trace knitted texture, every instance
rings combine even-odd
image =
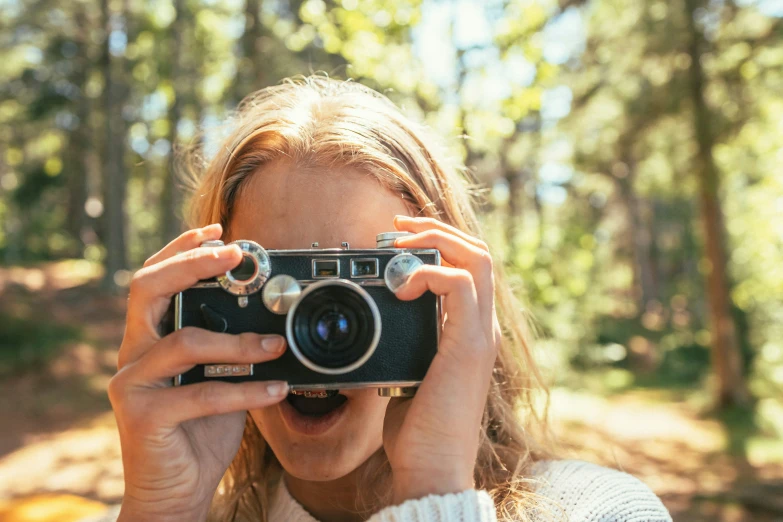
[[[534,465],[533,472],[538,481],[535,491],[553,502],[562,509],[568,522],[671,522],[671,517],[659,498],[643,483],[631,475],[583,461],[565,460],[539,462]]]
[[[488,493],[484,491],[470,490],[455,494],[432,495],[419,499],[407,501],[399,505],[390,507],[382,510],[371,517],[368,522],[492,522],[496,521],[495,507]]]
[[[655,494],[643,483],[631,475],[586,462],[573,460],[537,462],[533,468],[533,477],[536,481],[535,492],[546,500],[537,502],[538,507],[531,515],[535,521],[600,522],[672,522],[669,513]],[[469,490],[457,494],[433,495],[386,508],[373,515],[368,522],[497,522],[494,505],[486,491]],[[271,502],[268,522],[319,522],[291,497],[282,480]]]
[[[669,513],[655,494],[643,483],[631,475],[582,461],[565,460],[539,462],[534,465],[532,478],[536,481],[535,492],[543,498],[531,514],[535,522],[672,522]],[[469,490],[457,494],[433,495],[386,508],[373,515],[368,522],[497,522],[494,505],[486,491]],[[282,479],[271,499],[269,510],[269,522],[318,522],[290,495]],[[118,505],[102,516],[86,519],[82,522],[109,522],[117,519]]]

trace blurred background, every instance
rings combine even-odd
[[[180,231],[182,192],[174,177],[182,145],[215,146],[216,128],[244,95],[289,76],[319,72],[368,84],[441,133],[487,188],[482,214],[492,247],[539,321],[541,361],[553,383],[551,417],[564,454],[623,469],[640,477],[663,499],[676,521],[783,521],[783,50],[783,3],[779,0],[113,0],[0,0],[0,475],[0,521],[77,520],[120,503],[123,485],[118,439],[104,387],[116,368],[116,352],[122,336],[126,287],[135,268]]]

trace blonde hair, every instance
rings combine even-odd
[[[351,167],[375,177],[382,185],[400,196],[418,215],[436,218],[478,238],[482,236],[474,209],[475,185],[464,165],[448,161],[441,147],[425,128],[407,119],[388,98],[360,84],[316,76],[287,80],[276,86],[264,88],[244,99],[229,124],[230,132],[209,162],[193,154],[195,174],[187,224],[195,228],[220,221],[227,233],[235,201],[246,180],[270,163],[283,158],[301,167]],[[528,520],[533,502],[529,477],[533,463],[549,456],[545,415],[532,406],[536,390],[547,400],[548,394],[532,356],[528,318],[505,282],[501,263],[495,262],[496,307],[503,335],[483,416],[480,447],[474,473],[476,487],[487,490],[494,500],[500,520]],[[265,520],[271,486],[280,474],[280,465],[249,416],[240,448],[223,479],[213,502],[211,521]],[[373,456],[375,481],[388,477],[390,470],[382,448]],[[389,504],[388,498],[375,498],[364,504],[370,509]]]

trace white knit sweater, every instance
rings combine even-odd
[[[535,492],[541,497],[533,514],[534,520],[547,521],[592,522],[672,522],[669,513],[655,494],[643,483],[631,475],[582,461],[564,460],[540,462],[534,466]],[[495,506],[486,491],[468,490],[457,494],[434,495],[388,507],[373,515],[368,522],[496,522]],[[290,495],[282,479],[270,504],[269,522],[318,522]]]
[[[672,522],[669,513],[655,494],[643,483],[631,475],[582,461],[562,460],[539,462],[533,468],[535,487],[539,500],[532,516],[536,522]],[[486,491],[468,490],[457,494],[434,495],[388,507],[373,515],[368,522],[497,522],[495,507]],[[318,522],[290,495],[282,479],[270,503],[269,522]],[[119,510],[117,506],[104,515],[83,520],[82,522],[108,522],[116,520]]]

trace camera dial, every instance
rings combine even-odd
[[[392,232],[387,232],[381,233],[376,235],[376,248],[394,248],[394,242],[397,238],[406,236],[413,235],[411,232],[403,231],[396,231]]]
[[[259,244],[249,240],[238,240],[231,243],[238,245],[243,253],[243,258],[239,265],[222,275],[217,277],[217,281],[222,288],[233,295],[246,296],[254,293],[261,289],[271,273],[271,263],[268,253]]]
[[[280,274],[271,278],[264,287],[262,294],[262,300],[267,309],[272,312],[279,315],[285,315],[301,294],[302,290],[297,280],[291,276],[286,274]]]
[[[394,257],[387,263],[384,274],[384,280],[388,289],[394,292],[403,285],[411,274],[418,268],[424,264],[422,260],[413,254],[407,253],[401,253]]]

